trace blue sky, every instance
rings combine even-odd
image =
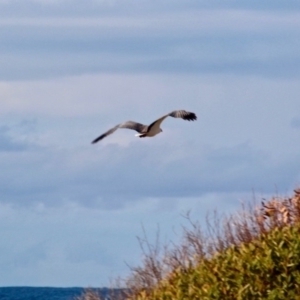
[[[290,193],[300,182],[300,1],[215,1],[72,1],[20,1],[0,0],[0,170],[0,285],[63,286],[106,286],[113,277],[130,273],[126,263],[137,265],[142,259],[136,236],[142,236],[142,225],[151,240],[159,227],[164,240],[179,240],[181,225],[186,225],[182,214],[190,210],[195,219],[204,220],[207,212],[215,209],[227,213],[238,209],[241,201],[250,201],[254,195],[258,199],[278,193],[284,195]],[[93,139],[116,124],[129,119],[148,124],[173,109],[185,109],[196,113],[199,119],[194,123],[170,118],[162,123],[163,133],[152,139],[136,139],[133,131],[121,129],[96,145],[89,144]]]

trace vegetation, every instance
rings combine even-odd
[[[207,217],[207,229],[203,232],[198,222],[193,222],[188,215],[186,216],[192,228],[183,228],[183,238],[180,246],[164,247],[160,249],[158,241],[154,246],[149,243],[147,238],[139,240],[144,257],[141,267],[132,267],[130,277],[125,280],[126,292],[123,298],[140,300],[209,299],[300,299],[300,189],[296,189],[293,198],[283,198],[275,197],[266,202],[263,201],[259,207],[249,206],[243,206],[241,212],[227,217],[214,214],[212,220]],[[93,298],[86,298],[84,294],[82,299],[95,299]],[[112,296],[112,300],[118,298]]]

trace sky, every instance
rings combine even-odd
[[[300,182],[300,2],[269,0],[238,1],[166,0],[162,1],[106,0],[0,0],[0,276],[0,286],[89,286],[104,287],[118,276],[125,277],[130,273],[128,265],[141,265],[142,255],[137,238],[143,236],[143,227],[151,243],[159,230],[163,242],[180,241],[181,228],[187,224],[183,215],[189,211],[193,219],[205,224],[206,214],[216,209],[221,215],[239,210],[241,203],[277,195],[290,195]],[[163,132],[153,138],[141,139],[134,137],[135,131],[121,129],[93,146],[91,141],[114,125],[130,120],[148,124],[176,108],[196,112],[198,119],[194,123],[168,117],[162,124]]]

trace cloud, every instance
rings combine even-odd
[[[136,140],[125,147],[115,145],[101,146],[97,149],[93,147],[89,149],[80,148],[76,150],[46,148],[32,151],[20,152],[1,160],[1,168],[8,170],[1,177],[3,195],[1,201],[27,206],[42,203],[48,206],[59,206],[69,201],[79,203],[84,206],[113,210],[123,208],[130,202],[142,201],[146,198],[197,197],[216,191],[221,193],[244,192],[264,188],[264,192],[270,192],[276,184],[284,189],[290,186],[298,174],[299,166],[295,157],[292,161],[283,160],[279,162],[274,161],[265,153],[256,150],[246,144],[225,148],[203,147],[199,145],[189,148],[188,142],[177,144],[175,137],[167,141],[163,138],[153,143],[142,143]]]
[[[0,26],[9,30],[10,35],[0,34],[0,76],[2,80],[44,79],[87,74],[104,73],[155,73],[202,74],[206,73],[217,74],[238,74],[242,75],[257,74],[266,77],[299,76],[298,52],[293,50],[299,47],[298,35],[299,15],[297,11],[280,13],[250,10],[223,9],[215,10],[200,9],[180,11],[176,10],[166,11],[153,11],[149,13],[129,14],[118,10],[102,15],[87,17],[74,15],[68,16],[60,15],[41,17],[37,15],[22,17],[12,17],[1,19]]]
[[[8,126],[1,126],[0,129],[0,152],[9,152],[22,151],[26,150],[29,146],[27,143],[19,141],[16,141],[10,136],[9,131],[10,131]]]

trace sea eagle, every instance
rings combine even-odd
[[[152,137],[163,131],[160,127],[161,123],[169,116],[176,118],[181,118],[185,120],[192,121],[196,120],[197,118],[196,114],[192,112],[188,112],[184,110],[176,110],[163,116],[152,123],[148,126],[143,124],[132,121],[128,121],[117,125],[101,135],[94,140],[93,139],[92,144],[96,143],[114,132],[119,128],[125,128],[135,130],[140,134],[136,134],[136,136],[141,137],[139,138],[148,137]]]

